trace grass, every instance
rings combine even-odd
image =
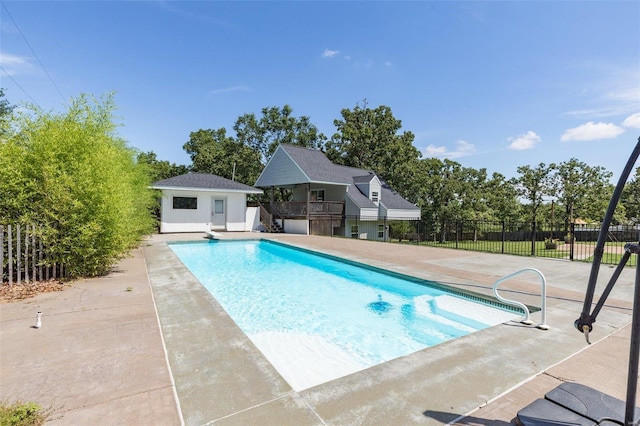
[[[433,241],[423,241],[418,244],[434,247],[447,248],[494,253],[500,253],[524,256],[531,256],[531,241],[505,241],[504,244],[500,241],[477,241],[465,240],[463,241],[447,241],[442,243]],[[570,259],[570,248],[562,241],[557,242],[558,245],[556,249],[546,249],[544,241],[536,241],[534,248],[535,257],[541,257],[563,259]],[[580,242],[576,241],[574,244],[574,260],[578,261],[591,262],[593,258],[593,249],[596,242]],[[624,252],[623,247],[625,242],[607,242],[606,247],[616,252],[612,253],[607,252],[603,255],[602,264],[617,265],[619,262]],[[632,256],[626,266],[635,266],[637,261],[637,256]],[[416,242],[402,241],[403,244],[417,244]]]
[[[11,404],[4,402],[0,403],[0,426],[39,426],[45,423],[49,414],[46,410],[44,410],[37,404],[33,402],[27,402],[17,401]]]

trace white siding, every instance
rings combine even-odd
[[[346,192],[346,186],[326,184],[311,184],[311,190],[323,189],[325,192],[325,201],[344,201]],[[292,201],[306,201],[307,187],[306,183],[301,185],[297,185],[293,188],[292,195]]]
[[[386,229],[384,227],[384,221],[374,220],[359,220],[349,219],[345,221],[345,237],[352,237],[351,232],[351,225],[358,225],[358,239],[378,240],[382,241],[385,240],[386,233]],[[379,225],[383,225],[383,233],[381,237],[379,237]]]
[[[380,203],[380,215],[384,217],[385,215],[389,219],[412,219],[419,220],[421,213],[419,209],[413,210],[415,209],[387,209]]]
[[[245,222],[245,231],[253,231],[258,229],[260,225],[259,208],[257,207],[249,207],[246,209]]]
[[[161,221],[160,233],[189,232],[205,232],[211,230],[211,210],[212,198],[224,198],[226,202],[226,231],[246,231],[246,194],[242,193],[186,190],[162,190]],[[197,209],[173,209],[173,197],[197,197]]]
[[[280,186],[299,183],[308,181],[309,179],[291,159],[283,149],[277,149],[276,151],[263,171],[256,182],[255,186],[261,187]]]
[[[309,235],[309,224],[307,220],[300,220],[286,219],[284,222],[284,229],[285,233],[292,234],[298,234]]]
[[[246,210],[246,194],[242,193],[214,193],[210,195],[210,199],[215,198],[226,198],[226,230],[229,231],[239,231],[237,232],[245,231],[246,225],[245,226]],[[211,204],[210,200],[209,204]]]

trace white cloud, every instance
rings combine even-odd
[[[631,114],[638,111],[638,99],[640,99],[640,87],[638,83],[637,67],[635,65],[630,67],[614,66],[606,64],[598,64],[588,63],[583,65],[583,68],[592,70],[594,74],[592,78],[586,80],[573,83],[582,85],[583,89],[577,96],[581,104],[589,105],[587,108],[565,112],[565,115],[575,117],[586,121]]]
[[[20,73],[25,72],[31,68],[31,64],[26,58],[6,53],[0,52],[0,64],[9,75],[15,75]]]
[[[216,89],[209,92],[209,95],[213,95],[230,92],[241,91],[250,91],[249,87],[241,85],[242,86],[233,86],[225,88],[220,89]]]
[[[529,131],[525,134],[515,137],[511,137],[507,139],[511,142],[507,148],[511,150],[527,150],[532,149],[542,140],[534,131]]]
[[[337,55],[339,52],[340,51],[336,50],[325,49],[322,54],[322,57],[325,58],[331,58]]]
[[[431,144],[425,149],[425,153],[427,157],[437,157],[441,156],[447,152],[447,148],[445,146],[441,146],[437,147],[435,145]]]
[[[622,124],[623,127],[632,128],[640,128],[640,113],[635,113],[625,119]]]
[[[437,157],[453,159],[473,155],[476,151],[475,145],[474,145],[463,140],[460,140],[455,143],[455,151],[449,151],[447,147],[443,146],[436,147],[436,146],[431,144],[425,149],[425,153],[427,157]]]
[[[601,122],[597,123],[589,122],[588,123],[566,130],[564,134],[562,135],[560,140],[564,142],[569,141],[585,141],[605,139],[613,139],[626,131],[624,129],[612,123],[605,123]]]
[[[392,62],[388,61],[386,61],[385,64],[386,65],[384,66],[391,67],[393,66]]]

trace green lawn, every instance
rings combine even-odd
[[[504,244],[500,241],[470,241],[466,240],[457,242],[453,241],[449,241],[442,243],[431,241],[421,241],[420,245],[443,248],[448,248],[495,253],[500,253],[525,256],[531,256],[531,241],[505,241]],[[569,247],[562,242],[558,242],[557,249],[546,249],[544,241],[539,241],[535,243],[535,256],[542,257],[564,259],[569,259],[570,252]],[[591,262],[595,242],[574,242],[574,260],[578,261]],[[624,252],[623,251],[624,242],[607,243],[606,247],[611,250],[614,249],[616,253],[605,253],[602,260],[602,264],[612,264],[617,265]],[[632,256],[626,266],[636,266],[637,256]],[[415,242],[401,241],[404,244],[418,244]]]

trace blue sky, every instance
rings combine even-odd
[[[229,134],[238,116],[248,113],[259,115],[263,107],[291,105],[297,117],[305,115],[329,138],[335,131],[333,120],[341,118],[340,111],[367,100],[369,107],[388,105],[405,130],[415,133],[414,145],[426,156],[448,157],[465,165],[515,177],[517,166],[564,161],[572,157],[619,174],[640,133],[640,1],[428,2],[301,2],[205,2],[58,2],[3,1],[0,10],[0,85],[13,105],[32,100],[45,109],[63,110],[64,100],[85,93],[97,95],[113,91],[121,120],[120,134],[136,149],[156,152],[160,159],[187,165],[191,162],[182,147],[193,130],[226,128]]]

